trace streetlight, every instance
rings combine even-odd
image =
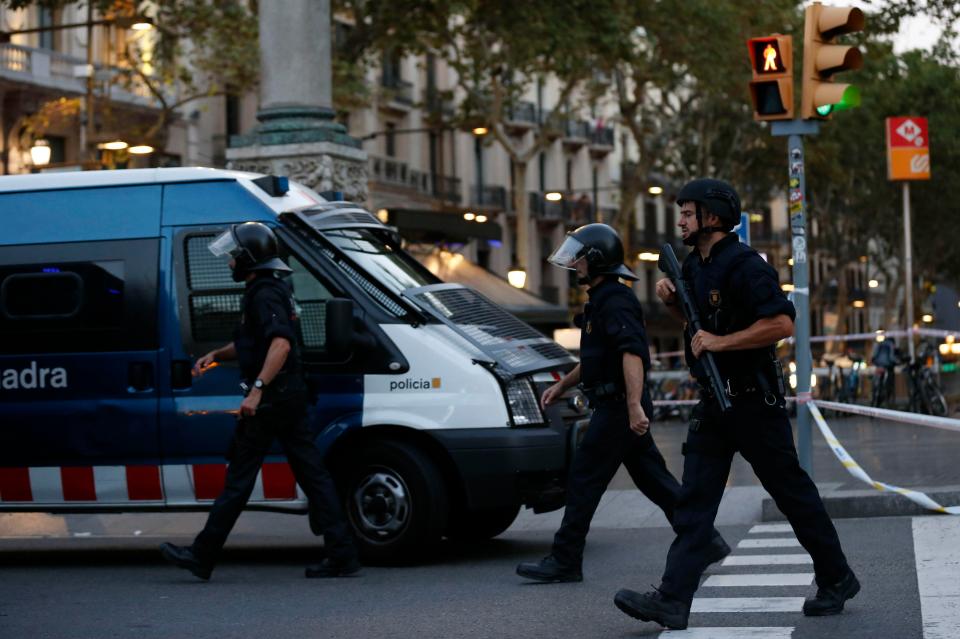
[[[523,267],[515,265],[511,267],[507,274],[508,283],[518,289],[524,288],[527,274]]]
[[[663,188],[659,186],[652,186],[648,188],[648,193],[655,196],[663,193]]]
[[[488,219],[487,215],[482,214],[478,214],[477,216],[476,214],[475,221],[478,223],[485,223]]]
[[[489,131],[487,127],[480,126],[472,128],[472,134],[479,137],[487,135]]]
[[[868,287],[871,288],[875,288],[879,287],[879,281],[875,279],[870,279],[868,283]]]
[[[121,140],[109,141],[111,142],[100,143],[97,145],[97,149],[114,151],[127,149],[129,147],[128,143]]]
[[[155,149],[149,145],[138,145],[129,147],[129,153],[140,155],[144,155],[153,153]]]
[[[30,149],[31,162],[36,167],[40,167],[48,165],[50,163],[52,151],[48,141],[45,139],[37,139]]]
[[[865,301],[863,300],[857,299],[852,302],[853,307],[858,308],[864,308],[865,306]]]
[[[921,319],[925,323],[931,323],[934,321],[934,317],[930,314],[924,314]]]
[[[544,198],[548,201],[554,202],[561,201],[563,197],[562,193],[558,192],[549,192],[545,194]]]
[[[642,261],[653,262],[657,262],[659,259],[659,254],[651,252],[642,252],[638,254],[638,259]]]
[[[476,217],[476,215],[472,212],[467,211],[463,215],[464,220],[469,221],[474,221]]]

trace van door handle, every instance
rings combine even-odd
[[[152,390],[154,386],[154,368],[152,363],[148,362],[130,362],[128,368],[128,392],[140,392]]]
[[[186,389],[192,387],[192,366],[190,360],[172,360],[171,365],[171,387],[174,389]]]

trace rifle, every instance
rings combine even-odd
[[[671,244],[663,244],[657,266],[673,283],[676,290],[676,294],[680,301],[681,309],[687,321],[687,331],[691,339],[702,327],[698,311],[688,284],[683,278],[681,268]],[[709,380],[710,386],[723,412],[730,411],[732,407],[714,358],[713,353],[706,351],[700,357]]]

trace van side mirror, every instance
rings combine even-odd
[[[326,346],[327,352],[336,357],[345,356],[351,352],[354,335],[353,322],[353,301],[349,299],[335,298],[325,301],[325,324]]]

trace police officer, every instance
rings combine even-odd
[[[697,179],[684,186],[679,193],[680,227],[684,243],[695,248],[683,263],[683,277],[692,290],[705,328],[687,340],[687,361],[702,387],[700,403],[695,407],[686,443],[682,489],[675,516],[677,535],[669,551],[660,587],[646,594],[621,589],[614,598],[616,606],[634,618],[657,622],[671,629],[686,629],[692,599],[704,567],[712,528],[735,451],[739,451],[751,465],[763,485],[789,521],[799,541],[813,559],[818,589],[815,597],[806,600],[802,610],[808,617],[841,613],[845,601],[858,593],[860,585],[844,557],[836,531],[811,480],[800,467],[785,406],[783,376],[773,350],[777,341],[792,335],[795,310],[780,289],[776,271],[731,231],[740,218],[741,208],[738,193],[727,183],[712,179]],[[699,358],[706,352],[712,352],[733,408],[723,414]],[[677,320],[684,321],[673,285],[668,278],[657,282],[656,292]]]
[[[264,459],[274,439],[279,439],[297,481],[309,499],[312,519],[324,534],[327,557],[319,564],[306,568],[306,577],[334,577],[356,573],[360,567],[356,549],[341,511],[336,491],[307,423],[308,393],[300,368],[299,329],[291,288],[283,279],[292,270],[279,258],[277,238],[270,228],[257,221],[232,226],[210,243],[209,248],[217,257],[229,257],[233,280],[246,283],[242,306],[241,321],[232,342],[205,355],[196,362],[194,373],[199,376],[215,361],[237,359],[243,381],[241,385],[245,395],[240,405],[240,416],[231,449],[224,490],[213,504],[206,525],[188,548],[168,543],[161,544],[161,553],[166,560],[204,580],[208,579],[230,532],[251,494]]]
[[[615,230],[604,224],[594,223],[583,226],[572,232],[548,260],[556,266],[576,271],[579,284],[588,286],[589,301],[575,323],[581,327],[581,362],[542,395],[541,404],[544,408],[559,399],[568,389],[580,383],[594,410],[571,467],[567,488],[567,503],[560,528],[556,533],[551,554],[539,562],[523,562],[516,569],[520,576],[542,582],[582,581],[582,557],[589,526],[603,493],[620,465],[624,464],[639,490],[661,509],[672,524],[680,485],[668,470],[649,430],[649,416],[653,414],[653,407],[646,381],[650,360],[641,306],[631,289],[619,281],[639,279],[623,264],[623,246]],[[705,561],[710,562],[723,558],[731,551],[719,534],[714,531]]]

